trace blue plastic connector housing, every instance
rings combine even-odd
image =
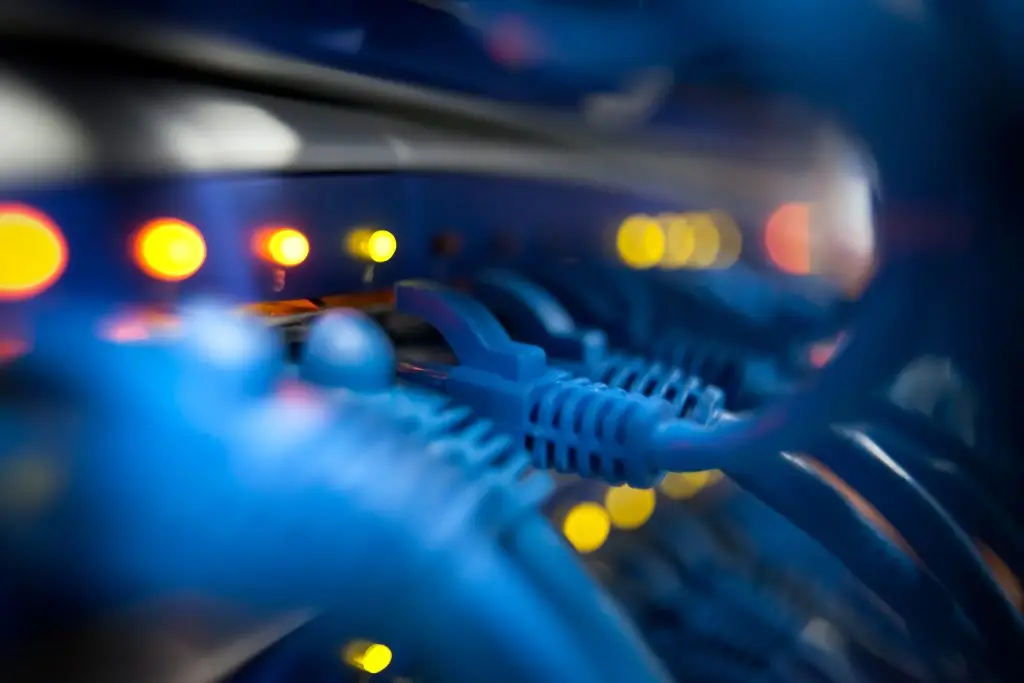
[[[460,364],[453,366],[401,364],[400,373],[405,380],[440,390],[490,420],[525,446],[535,466],[642,487],[652,486],[660,477],[660,470],[647,459],[650,438],[657,425],[673,417],[674,408],[666,401],[626,392],[548,366],[545,353],[539,347],[513,342],[489,310],[467,295],[426,281],[410,281],[396,285],[396,307],[399,312],[419,317],[437,328],[451,347]]]
[[[387,414],[394,420],[399,431],[430,443],[430,448],[444,453],[452,464],[480,476],[496,479],[517,488],[518,496],[506,502],[503,514],[507,517],[540,505],[553,490],[551,478],[531,470],[529,458],[509,435],[497,431],[492,422],[474,419],[470,407],[452,405],[452,399],[442,394],[396,385],[396,365],[393,347],[384,330],[369,316],[354,309],[336,309],[321,314],[309,325],[299,365],[299,377],[311,384],[356,395],[364,404]]]
[[[699,377],[686,372],[676,365],[650,361],[644,357],[609,351],[606,335],[599,330],[580,329],[568,311],[549,293],[538,285],[510,271],[489,271],[478,277],[473,288],[474,296],[491,310],[520,341],[541,347],[555,365],[577,375],[632,393],[664,399],[673,406],[676,417],[686,418],[702,424],[712,421],[725,407],[724,393],[716,387],[705,385]]]

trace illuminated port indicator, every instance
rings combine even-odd
[[[604,505],[609,515],[611,524],[617,528],[629,530],[640,528],[650,519],[654,512],[656,504],[656,493],[650,489],[639,489],[625,486],[610,487],[605,496]]]
[[[364,641],[356,641],[345,646],[342,652],[342,657],[346,664],[353,668],[372,675],[381,673],[390,665],[393,658],[392,651],[386,645]]]
[[[256,254],[266,261],[282,267],[292,267],[303,263],[308,257],[310,250],[310,244],[305,235],[296,229],[287,227],[272,227],[259,230],[255,236],[253,246]]]
[[[765,249],[770,260],[780,270],[786,273],[797,275],[805,275],[811,273],[811,249],[810,238],[811,206],[803,203],[789,203],[781,206],[769,218],[764,233]]]
[[[632,216],[625,220],[618,229],[616,236],[616,247],[619,258],[627,266],[634,269],[648,269],[658,265],[665,256],[666,248],[666,236],[658,221],[648,216]]]
[[[206,259],[207,251],[203,236],[197,228],[187,222],[170,218],[160,218],[147,223],[136,233],[133,243],[133,253],[136,263],[146,274],[155,279],[173,282],[185,280],[195,274],[202,266]]]
[[[68,251],[63,235],[50,219],[33,209],[18,205],[0,205],[0,300],[25,300],[41,293],[53,285],[62,275],[67,265]]]
[[[564,535],[568,542],[580,553],[585,554],[593,552],[602,547],[609,535],[611,527],[611,522],[608,511],[602,505],[592,502],[581,502],[570,509],[563,520],[562,529]]]
[[[386,230],[357,229],[348,236],[346,244],[348,253],[358,258],[376,263],[384,263],[392,259],[397,250],[397,240],[394,234]]]

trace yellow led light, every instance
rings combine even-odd
[[[689,215],[689,222],[693,231],[694,243],[694,249],[687,265],[693,268],[709,268],[715,266],[719,258],[721,247],[721,237],[717,226],[713,218],[709,214],[698,213]]]
[[[380,673],[389,666],[393,658],[392,651],[386,645],[364,641],[355,641],[344,648],[342,654],[343,660],[351,667],[373,675]]]
[[[626,265],[635,269],[649,269],[659,264],[665,256],[666,248],[666,241],[665,234],[658,220],[648,216],[639,215],[627,218],[619,227],[616,237],[616,247],[620,260]]]
[[[604,504],[606,509],[609,513],[611,524],[620,529],[636,529],[644,525],[652,517],[656,504],[656,493],[650,489],[637,489],[627,486],[617,486],[609,489],[606,494]]]
[[[369,259],[377,263],[384,263],[391,259],[397,251],[397,241],[395,236],[391,232],[384,230],[377,230],[370,235],[367,245],[367,252]]]
[[[61,277],[67,264],[67,247],[61,232],[46,216],[29,208],[18,205],[0,205],[0,300],[20,300],[30,298],[46,290]]]
[[[310,253],[310,245],[307,237],[294,228],[284,227],[264,228],[256,233],[254,247],[258,256],[269,262],[286,267],[296,266],[304,262]]]
[[[207,254],[205,242],[201,233],[193,226],[181,220],[170,218],[161,218],[149,222],[140,229],[134,238],[134,253],[136,261],[142,270],[155,279],[173,282],[187,279],[197,272],[205,261]]]
[[[383,263],[389,261],[397,251],[397,238],[391,231],[360,228],[350,233],[346,239],[346,249],[350,254],[359,258],[377,263]]]
[[[714,267],[722,269],[730,267],[738,260],[742,250],[743,243],[742,234],[734,219],[727,213],[720,211],[713,211],[708,215],[717,227],[717,232],[719,240],[719,253]]]
[[[596,551],[603,545],[609,536],[611,525],[609,514],[605,508],[595,502],[582,502],[571,508],[564,518],[562,526],[563,534],[571,545],[579,552],[584,554]]]
[[[664,258],[661,264],[662,268],[680,268],[687,265],[692,257],[696,248],[696,239],[693,228],[686,214],[674,215],[665,217],[666,229],[666,249]]]

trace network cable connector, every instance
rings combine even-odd
[[[639,275],[608,268],[595,272],[584,269],[569,272],[559,269],[547,269],[537,273],[545,287],[562,299],[583,325],[603,330],[614,347],[680,368],[685,372],[723,390],[729,409],[743,409],[759,405],[767,398],[788,391],[792,382],[780,368],[778,362],[735,345],[698,339],[694,330],[676,320],[666,320],[661,311],[673,309],[673,301],[663,301]]]
[[[545,475],[532,471],[529,459],[512,437],[498,431],[491,421],[474,419],[470,407],[453,405],[450,397],[440,393],[396,384],[395,350],[383,329],[368,315],[353,309],[337,309],[322,313],[310,324],[300,358],[299,377],[310,384],[355,395],[366,405],[391,417],[402,432],[428,444],[436,451],[443,452],[453,465],[469,470],[476,475],[495,478],[509,485],[517,481],[517,498],[509,501],[507,513],[513,515],[524,501],[529,507],[539,506],[553,490],[553,482]]]
[[[652,459],[655,450],[652,440],[660,425],[675,421],[680,408],[662,398],[654,398],[580,377],[567,369],[549,365],[543,348],[512,341],[494,315],[482,304],[466,294],[427,281],[408,281],[396,285],[396,308],[400,312],[425,320],[442,334],[459,361],[457,365],[400,363],[400,376],[410,382],[440,390],[495,423],[500,430],[513,435],[528,450],[534,464],[540,468],[601,478],[611,483],[647,488],[660,480],[661,470]]]
[[[508,329],[514,329],[517,340],[542,347],[554,364],[576,375],[633,393],[664,399],[674,407],[676,417],[690,419],[706,425],[721,414],[725,404],[724,393],[716,387],[705,385],[699,377],[691,375],[674,365],[649,360],[641,356],[609,351],[607,336],[599,330],[580,329],[566,309],[547,290],[509,271],[489,271],[476,280],[473,290],[474,296],[491,310]]]

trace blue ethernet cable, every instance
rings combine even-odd
[[[607,337],[599,330],[579,329],[566,309],[543,288],[510,271],[490,271],[478,276],[473,288],[474,297],[487,306],[506,327],[514,322],[517,340],[541,347],[558,367],[616,388],[666,399],[672,403],[678,417],[688,417],[699,423],[705,423],[723,413],[720,395],[714,387],[701,387],[697,378],[684,379],[679,371],[662,364],[647,362],[641,357],[607,352]],[[970,466],[969,453],[951,460],[948,455],[955,451],[955,444],[933,444],[947,454],[940,462],[925,456],[920,448],[894,444],[887,452],[899,454],[899,464],[952,515],[960,526],[974,537],[987,539],[988,545],[1013,567],[1024,567],[1021,544],[1004,514],[993,507],[964,468]],[[869,421],[861,431],[883,432],[891,443],[897,435],[881,426],[897,417],[887,410],[881,423]],[[854,439],[860,432],[852,431]],[[875,413],[883,412],[880,405]]]
[[[372,319],[358,311],[341,309],[324,312],[311,323],[307,332],[299,367],[299,375],[306,381],[332,389],[360,392],[371,400],[387,403],[409,419],[409,429],[421,434],[429,434],[434,438],[444,438],[444,431],[471,430],[474,423],[487,434],[492,427],[466,418],[465,409],[452,408],[446,397],[394,384],[394,356],[384,332]],[[712,614],[698,615],[690,614],[686,617],[697,631],[697,642],[701,637],[712,638],[706,629],[726,626]],[[699,647],[683,660],[691,672],[695,667],[728,668],[728,663],[713,656],[703,656]],[[734,576],[732,582],[715,582],[716,590],[727,595],[739,591],[743,594],[743,581]],[[775,630],[771,630],[754,644],[763,647],[765,637],[774,638]],[[680,611],[692,610],[691,600],[677,606]],[[760,609],[768,618],[774,618],[770,608],[763,604]],[[483,463],[485,467],[501,467],[500,461]],[[736,638],[729,636],[730,647],[736,647]],[[695,541],[692,535],[686,535],[688,545]],[[519,453],[523,461],[529,462],[524,454]],[[721,607],[716,600],[710,606]],[[672,605],[664,605],[659,609],[669,609]],[[662,655],[676,649],[662,650]],[[744,620],[744,631],[750,623]],[[672,671],[684,671],[676,666]],[[651,636],[647,628],[644,635]]]
[[[551,488],[548,478],[525,477],[531,461],[508,434],[496,430],[494,423],[474,418],[469,407],[453,404],[451,399],[443,394],[396,383],[396,364],[394,351],[384,330],[369,316],[355,309],[336,309],[323,312],[311,322],[306,332],[299,363],[299,375],[305,382],[344,394],[357,394],[364,403],[387,411],[407,434],[428,440],[433,444],[448,444],[447,452],[453,463],[486,478],[498,478],[511,484],[513,480],[520,480],[519,488],[526,488],[532,480],[534,498],[544,497]],[[558,585],[571,579],[564,571],[550,572],[539,568],[537,573],[558,575]],[[581,628],[602,630],[604,620],[597,619]],[[571,601],[574,590],[565,590],[565,596]],[[614,638],[616,633],[605,631],[604,637]],[[578,612],[586,608],[576,603],[573,609]],[[544,490],[539,489],[538,482],[543,482]]]
[[[569,371],[548,367],[545,353],[539,347],[513,342],[488,310],[472,298],[429,282],[407,282],[396,285],[396,310],[426,320],[441,332],[459,360],[459,365],[447,366],[425,363],[399,365],[400,376],[410,382],[441,391],[490,420],[525,446],[537,467],[642,487],[652,486],[660,478],[661,469],[650,460],[647,442],[657,426],[672,417],[673,409],[667,401],[634,394],[572,375]]]
[[[622,363],[626,369],[619,375],[616,363],[620,355],[607,360],[604,337],[600,331],[579,330],[566,310],[543,289],[511,272],[495,271],[479,276],[473,293],[503,321],[516,320],[519,340],[539,345],[555,358],[572,358],[575,364],[561,364],[572,372],[633,391],[640,387],[661,388],[649,378],[659,376],[664,366],[648,364],[648,374],[628,373],[640,364],[627,357]],[[976,484],[953,461],[938,462],[923,456],[920,450],[895,444],[888,451],[899,455],[899,464],[937,500],[941,508],[950,514],[959,526],[974,538],[986,539],[986,544],[1013,567],[1021,567],[1021,544],[1004,515],[981,496]],[[836,439],[863,438],[862,430],[845,430]],[[941,558],[942,548],[935,545],[935,556]],[[633,384],[617,381],[624,374]],[[834,450],[837,446],[825,444],[821,448]],[[879,431],[879,425],[873,425],[869,432]],[[912,523],[910,517],[905,514],[900,516]],[[894,435],[884,430],[891,441]],[[967,542],[961,546],[967,553]]]
[[[532,282],[509,271],[488,271],[474,280],[473,296],[490,309],[517,340],[541,347],[555,365],[577,375],[632,393],[664,399],[672,405],[675,417],[692,419],[699,423],[706,423],[715,418],[724,408],[724,396],[719,388],[704,385],[699,377],[688,374],[678,366],[651,361],[641,356],[609,351],[607,336],[600,330],[579,328],[567,310],[548,292]]]
[[[482,477],[495,478],[510,483],[521,481],[520,487],[530,487],[529,500],[538,503],[546,499],[552,490],[552,482],[547,476],[527,476],[531,461],[510,436],[496,431],[492,423],[473,419],[471,408],[456,405],[444,394],[396,385],[396,364],[393,346],[383,329],[369,316],[355,309],[337,309],[323,312],[311,322],[307,330],[298,365],[298,375],[305,383],[331,390],[340,390],[358,397],[363,404],[386,413],[393,419],[401,432],[427,442],[445,444],[444,451],[455,465]]]
[[[898,461],[914,479],[918,480],[964,528],[973,538],[982,540],[1019,575],[1024,574],[1024,543],[1015,522],[1013,493],[1007,492],[1006,482],[1000,482],[997,475],[987,469],[984,460],[961,440],[935,428],[930,420],[902,409],[888,401],[880,400],[867,405],[861,431],[890,453],[899,454]],[[1004,495],[991,495],[1001,489]]]
[[[359,311],[340,309],[323,312],[310,324],[304,341],[298,373],[303,380],[335,390],[359,392],[369,400],[388,405],[402,419],[407,419],[409,431],[443,440],[447,433],[467,433],[475,429],[485,434],[493,434],[493,427],[487,423],[467,418],[468,408],[452,408],[447,397],[395,384],[395,359],[385,332],[369,317]],[[728,662],[704,654],[698,645],[685,660],[690,671],[696,666],[729,668]],[[722,626],[721,619],[715,619],[716,614],[692,615],[697,630]],[[742,590],[742,581],[735,576],[731,584],[716,583],[718,592]],[[516,471],[520,471],[529,461],[526,455],[517,449]],[[481,467],[507,468],[501,459],[495,458],[482,463]],[[699,645],[701,637],[712,638],[712,633],[698,634],[696,640]],[[660,651],[661,655],[675,651],[678,647]],[[501,436],[502,443],[511,443],[509,436]],[[718,601],[712,601],[708,607],[721,607]],[[730,647],[736,647],[735,638],[729,637]],[[674,667],[672,671],[681,672],[687,670]],[[678,410],[673,414],[694,412]],[[685,611],[685,605],[679,604],[680,611]],[[745,631],[750,622],[743,621]],[[645,637],[651,633],[645,628]],[[762,637],[757,644],[764,645]]]
[[[396,285],[396,309],[431,323],[449,343],[459,364],[402,364],[401,378],[442,391],[522,441],[537,466],[646,488],[657,481],[662,471],[724,470],[744,488],[786,516],[831,551],[909,623],[913,623],[927,650],[952,647],[948,633],[970,631],[957,608],[963,610],[972,626],[982,632],[992,661],[1012,672],[1018,665],[1012,654],[1024,627],[1020,614],[1010,605],[972,544],[948,513],[886,454],[866,444],[826,438],[822,448],[813,451],[823,463],[856,490],[863,492],[900,531],[918,556],[912,558],[846,503],[802,456],[767,452],[759,457],[687,461],[687,442],[718,429],[672,418],[673,408],[665,401],[627,393],[549,367],[542,349],[512,341],[495,317],[484,306],[467,295],[427,282],[410,281]],[[955,606],[948,591],[958,596]]]
[[[610,268],[600,270],[547,268],[534,274],[542,284],[566,303],[584,325],[606,331],[612,346],[676,367],[724,391],[728,406],[733,409],[759,405],[767,398],[790,390],[791,382],[781,371],[777,362],[730,344],[703,340],[685,325],[675,321],[660,321],[654,312],[667,307],[659,306],[646,283],[640,281],[635,273],[626,273]],[[500,282],[506,273],[502,272],[492,276],[484,275],[491,283]],[[625,297],[622,302],[610,295],[616,288]],[[628,313],[623,307],[628,300]]]
[[[400,429],[394,416],[353,392],[326,397],[315,389],[279,391],[275,380],[285,352],[264,326],[238,318],[224,307],[189,312],[175,337],[123,344],[97,339],[95,317],[78,310],[39,323],[34,348],[5,378],[48,376],[67,391],[71,418],[62,431],[46,434],[13,403],[0,409],[4,463],[33,455],[63,483],[28,514],[4,519],[0,534],[6,572],[32,578],[32,585],[78,591],[100,613],[178,593],[205,595],[260,611],[309,611],[311,647],[331,648],[356,636],[409,644],[434,676],[453,681],[666,681],[670,680],[535,508],[536,490],[505,478],[485,477],[455,463],[449,449],[473,450],[473,443],[455,438],[428,442]],[[509,500],[519,501],[518,515],[506,516]]]
[[[460,458],[456,464],[481,474],[503,472],[510,481],[523,478],[530,466],[529,459],[508,435],[496,432],[492,423],[473,419],[471,408],[453,404],[450,398],[442,394],[396,385],[396,360],[391,342],[382,328],[369,316],[355,309],[336,309],[322,313],[313,320],[307,330],[298,367],[299,378],[310,384],[329,389],[344,390],[359,396],[361,401],[391,415],[404,433],[426,440],[449,442],[454,439],[463,439],[475,448],[449,448],[449,455]],[[551,481],[544,476],[531,479],[538,488],[534,493],[536,500],[543,500],[551,490]]]
[[[970,538],[981,542],[991,550],[1018,576],[1024,574],[1024,543],[1012,512],[1004,500],[992,495],[992,475],[979,466],[978,455],[956,438],[935,429],[930,422],[890,404],[881,402],[872,409],[869,417],[858,431],[846,431],[845,438],[862,438],[895,455],[901,466],[932,495],[939,501]]]
[[[734,541],[725,544],[698,514],[661,511],[640,531],[611,539],[595,560],[597,564],[613,566],[615,579],[609,583],[609,589],[642,625],[651,645],[677,677],[722,680],[760,680],[772,663],[794,647],[802,629],[815,617],[828,617],[826,592],[814,589],[817,582],[778,569],[770,557],[741,552]]]

